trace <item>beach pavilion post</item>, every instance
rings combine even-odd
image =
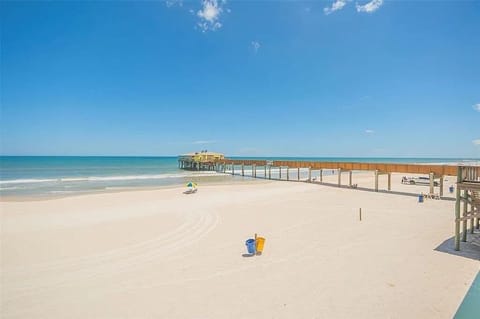
[[[468,219],[466,218],[468,213],[468,206],[467,201],[468,203],[468,192],[467,190],[463,190],[463,197],[462,195],[463,201],[463,215],[462,232],[462,241],[465,242],[467,241],[467,231]]]
[[[455,250],[460,250],[460,210],[461,192],[460,188],[457,186],[461,183],[462,179],[462,168],[458,166],[457,171],[457,183],[456,194],[455,215]]]
[[[442,197],[443,197],[444,193],[443,195],[444,181],[444,175],[441,175],[440,178],[440,187],[439,196]]]
[[[434,194],[434,174],[432,171],[429,175],[429,194]]]
[[[470,219],[470,228],[471,234],[474,234],[475,224],[475,219],[474,217]],[[470,196],[469,200],[468,198],[468,203],[470,203],[470,211],[473,216],[474,212],[474,208],[472,204],[472,196]]]

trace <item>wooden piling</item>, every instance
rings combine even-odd
[[[297,181],[301,180],[300,179],[300,167],[297,167]]]
[[[241,166],[241,175],[244,176],[244,163],[242,163]]]
[[[352,172],[350,169],[349,174],[349,186],[352,187]]]
[[[375,170],[375,192],[378,192],[378,181],[379,171],[377,170]]]
[[[281,181],[281,166],[279,166],[279,178]]]
[[[459,166],[457,169],[457,181],[456,194],[455,215],[455,250],[458,251],[460,250],[460,207],[461,191],[458,185],[462,180],[462,170]]]
[[[429,175],[429,190],[430,194],[434,194],[434,174],[432,171]]]
[[[466,217],[467,215],[467,208],[468,210],[467,201],[468,199],[467,190],[463,190],[463,217]],[[466,242],[467,238],[467,228],[468,220],[466,219],[464,219],[462,223],[462,241],[465,242]]]
[[[362,221],[362,210],[363,209],[359,208],[359,220]]]
[[[388,173],[388,191],[391,191],[391,173]]]
[[[252,174],[255,179],[256,177],[256,164],[253,164],[252,167]]]
[[[308,167],[308,182],[311,182],[311,167]]]
[[[287,166],[286,175],[287,181],[289,181],[289,166]]]
[[[475,226],[475,220],[476,219],[472,218],[470,220],[470,230],[471,234],[474,234],[474,228],[475,230],[474,224]],[[472,214],[473,214],[474,208],[472,204],[470,204],[470,209]],[[468,202],[472,203],[471,199],[472,201],[471,195],[470,198]],[[467,198],[468,200],[468,196],[467,194]],[[468,190],[467,193],[468,195]],[[467,202],[466,204],[468,205]]]
[[[445,176],[441,175],[440,180],[440,185],[439,196],[442,197],[443,197],[444,193],[444,177]]]
[[[271,166],[269,166],[268,171],[268,178],[271,179]]]
[[[320,169],[320,176],[319,176],[321,184],[323,181],[323,169]]]
[[[338,168],[338,187],[342,186],[341,185],[341,170],[342,172],[341,168]]]

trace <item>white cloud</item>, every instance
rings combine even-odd
[[[258,41],[253,41],[252,40],[251,45],[255,53],[257,53],[261,45]]]
[[[473,109],[479,112],[480,112],[480,103],[476,103],[478,104],[473,105]]]
[[[476,139],[471,142],[475,145],[476,145],[480,146],[480,139]]]
[[[200,20],[197,25],[203,32],[210,31],[214,31],[222,27],[220,20],[220,18],[223,12],[223,7],[226,2],[225,0],[219,0],[221,1],[213,0],[203,0],[201,9],[196,13]],[[229,12],[228,8],[226,12]]]
[[[326,7],[324,8],[324,12],[326,15],[330,14],[335,11],[340,10],[346,5],[347,1],[348,0],[335,0],[330,7]]]
[[[217,142],[214,140],[198,140],[200,141],[195,141],[191,143],[193,144],[198,145],[209,144],[213,144]]]
[[[366,129],[365,132],[365,133],[370,134],[376,133],[375,132],[375,131],[370,129]]]
[[[383,2],[383,0],[373,0],[363,5],[359,5],[357,2],[356,6],[357,12],[362,12],[371,13],[377,10],[382,6]]]
[[[171,7],[176,5],[177,3],[181,8],[183,5],[183,0],[165,0],[165,3],[167,7]]]

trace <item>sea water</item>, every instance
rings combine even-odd
[[[57,196],[106,191],[111,191],[134,188],[148,187],[183,186],[190,181],[194,181],[198,183],[213,182],[226,182],[232,179],[231,175],[217,173],[210,171],[189,171],[178,169],[177,157],[36,157],[2,156],[0,160],[0,196],[5,197],[26,196],[30,197],[43,196]]]
[[[229,183],[235,180],[239,180],[240,166],[235,168],[236,176],[210,171],[187,171],[178,168],[177,157],[85,157],[77,156],[73,157],[29,156],[0,156],[0,196],[4,197],[33,196],[57,196],[145,187],[156,187],[183,186],[191,180],[199,184],[212,183]],[[258,159],[305,161],[363,162],[406,163],[422,163],[479,164],[479,159],[406,158],[338,158],[328,157],[306,158],[263,157]],[[263,177],[264,170],[258,168],[257,177]],[[251,166],[245,169],[245,175],[251,175]],[[304,171],[301,178],[306,178],[306,172]],[[251,157],[243,159],[257,159]]]

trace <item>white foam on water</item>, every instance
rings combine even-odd
[[[110,181],[124,181],[147,180],[153,180],[173,178],[203,177],[210,176],[222,176],[228,174],[219,173],[212,171],[207,172],[191,172],[172,174],[164,174],[142,175],[131,175],[109,176],[99,176],[77,177],[68,177],[56,179],[26,179],[6,180],[0,181],[0,184],[4,185],[13,184],[21,184],[42,183],[55,182],[59,183],[68,182],[87,182]]]
[[[79,191],[67,191],[53,190],[55,191],[50,191],[49,193],[56,194],[60,194],[75,193]]]
[[[0,180],[0,184],[23,184],[34,183],[51,182],[58,181],[55,179],[19,179],[15,180]]]
[[[23,187],[12,186],[14,187],[0,187],[0,191],[3,190],[11,190],[20,189]]]

